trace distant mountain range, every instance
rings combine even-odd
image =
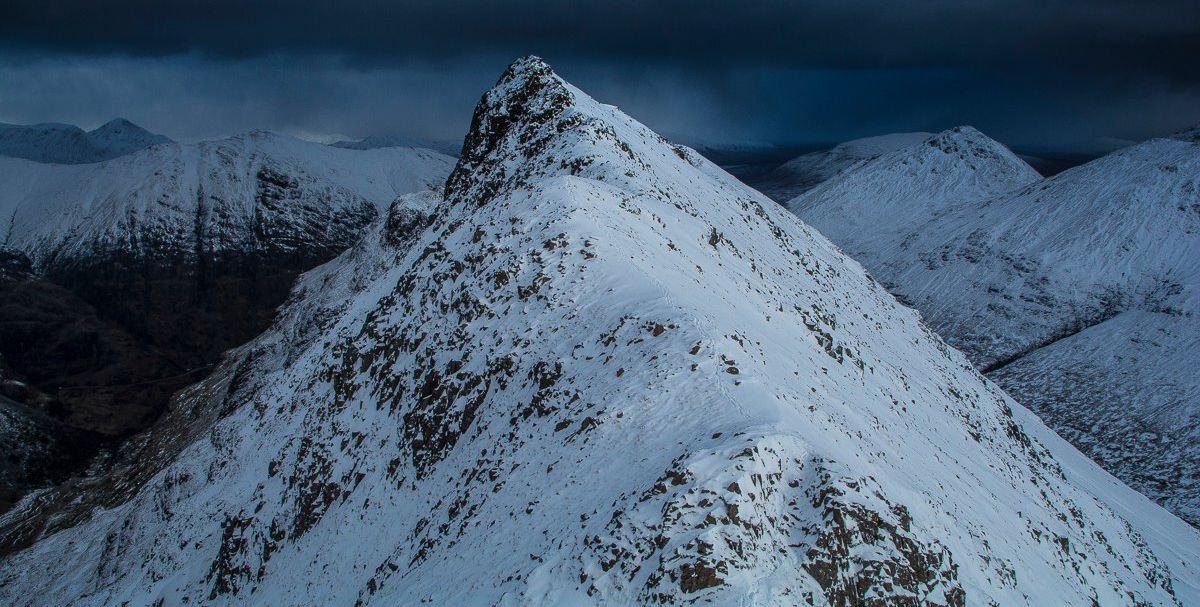
[[[72,125],[53,123],[29,125],[0,124],[0,156],[20,158],[46,163],[72,164],[93,163],[120,157],[151,146],[171,142],[167,137],[151,133],[127,120],[118,118],[88,132]]]

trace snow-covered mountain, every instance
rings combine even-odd
[[[102,163],[62,166],[0,157],[0,180],[7,185],[0,193],[0,245],[25,251],[39,268],[102,255],[134,253],[155,256],[214,254],[229,251],[292,251],[307,244],[338,252],[350,244],[361,229],[399,195],[438,186],[453,165],[453,159],[429,150],[398,148],[363,151],[343,150],[260,131],[207,143],[161,145]]]
[[[862,162],[816,185],[805,193],[788,201],[785,205],[873,271],[873,263],[884,247],[880,240],[908,234],[915,226],[954,207],[967,206],[1040,180],[1041,176],[1007,148],[971,127],[956,127]]]
[[[854,168],[788,203],[791,208],[858,259],[896,295],[920,310],[930,325],[1019,400],[1041,415],[1055,430],[1125,481],[1194,524],[1200,524],[1200,405],[1200,325],[1197,292],[1200,279],[1200,144],[1183,136],[1144,142],[1038,182],[1010,158],[984,173],[965,164],[944,170],[921,156],[924,149],[897,152],[891,163],[881,158]],[[890,168],[906,162],[913,173],[897,176]]]
[[[71,164],[100,162],[128,154],[151,146],[171,142],[167,137],[149,132],[125,119],[117,118],[91,131],[85,131],[73,125],[50,123],[30,125],[0,124],[0,156],[20,158],[47,163]]]
[[[42,493],[0,519],[7,547],[39,541],[0,562],[0,597],[8,604],[533,605],[590,604],[1185,605],[1200,601],[1200,534],[1099,469],[984,378],[818,233],[688,149],[671,145],[632,119],[562,81],[539,59],[515,62],[477,107],[461,160],[446,184],[444,202],[427,195],[395,204],[359,245],[303,277],[272,329],[236,352],[210,378],[181,395],[129,467],[80,487]]]
[[[154,345],[175,349],[194,358],[179,365],[190,368],[265,329],[297,274],[331,258],[350,246],[373,219],[399,195],[441,187],[455,160],[430,150],[399,148],[362,151],[340,149],[263,132],[196,144],[167,143],[98,164],[56,165],[0,157],[0,246],[24,252],[40,275],[69,288],[108,317],[128,327]]]
[[[764,175],[749,181],[751,185],[774,200],[781,202],[789,200],[837,174],[842,170],[859,162],[877,157],[896,150],[921,143],[934,134],[923,132],[908,132],[862,138],[841,143],[828,150],[807,153],[792,159]]]

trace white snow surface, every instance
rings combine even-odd
[[[127,501],[0,562],[0,602],[13,605],[317,605],[617,605],[650,604],[783,605],[873,600],[887,605],[1188,605],[1200,602],[1200,533],[1103,472],[985,378],[820,234],[688,149],[670,145],[641,124],[565,83],[536,57],[516,61],[481,102],[443,204],[426,198],[396,205],[355,248],[303,277],[274,327],[239,352],[227,392],[191,391],[229,412]],[[0,521],[9,524],[34,504],[28,500]],[[439,209],[425,219],[407,208]]]
[[[784,202],[812,188],[855,164],[904,148],[915,146],[932,137],[933,133],[921,132],[904,132],[861,138],[841,143],[830,149],[803,154],[774,169],[757,184],[762,192],[774,200]]]
[[[1050,425],[1127,482],[1200,526],[1200,438],[1195,430],[1200,419],[1200,325],[1195,318],[1200,307],[1200,143],[1183,136],[1144,142],[1041,181],[1012,161],[942,167],[904,151],[866,163],[789,202],[789,207],[861,262],[896,295],[919,310],[931,326],[1018,399],[1042,415]]]
[[[914,222],[921,222],[953,205],[965,205],[983,200],[1040,180],[1040,175],[1005,147],[972,128],[964,126],[949,130],[858,164],[785,204],[853,256],[878,247],[878,239],[910,230]]]
[[[192,144],[169,143],[100,163],[68,165],[45,164],[14,158],[0,158],[0,245],[23,251],[39,266],[105,253],[133,251],[146,254],[255,249],[266,237],[276,237],[276,246],[302,246],[306,234],[320,240],[345,227],[333,219],[364,216],[366,222],[400,195],[440,186],[455,160],[432,150],[401,148],[359,151],[335,148],[260,131],[226,139]]]

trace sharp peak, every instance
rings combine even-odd
[[[504,189],[525,186],[538,177],[554,175],[578,176],[602,173],[605,168],[632,161],[635,166],[613,170],[630,179],[647,174],[637,172],[636,168],[651,166],[636,158],[639,151],[662,156],[669,148],[682,161],[696,166],[698,161],[615,107],[598,102],[561,78],[540,57],[528,56],[517,60],[508,67],[492,89],[483,95],[473,114],[471,127],[464,141],[459,161],[446,183],[443,197],[451,203],[469,200],[476,204],[485,204]]]
[[[464,140],[459,161],[446,183],[444,195],[448,201],[476,186],[485,185],[485,191],[480,195],[481,201],[490,198],[498,184],[504,171],[490,177],[484,176],[490,158],[508,147],[520,152],[527,158],[533,155],[538,145],[546,143],[544,135],[536,142],[530,140],[541,126],[551,122],[575,106],[581,93],[557,75],[547,63],[537,56],[530,55],[516,60],[507,67],[493,87],[484,94],[474,110],[470,128]]]
[[[933,135],[930,139],[949,140],[971,140],[991,142],[997,142],[993,139],[974,127],[969,125],[962,125],[941,131]]]
[[[93,133],[116,128],[129,128],[136,129],[140,131],[145,131],[144,128],[123,117],[116,117],[106,122],[100,126],[92,130]]]
[[[538,56],[528,55],[512,62],[505,70],[492,88],[484,95],[484,101],[491,101],[508,109],[513,106],[528,105],[536,102],[538,98],[548,96],[562,97],[561,101],[568,102],[574,101],[574,97],[568,89],[568,83],[557,74],[550,65]]]
[[[545,60],[538,56],[534,55],[528,55],[519,58],[510,63],[497,82],[497,86],[508,80],[529,74],[540,75],[552,75],[557,77],[552,68]]]

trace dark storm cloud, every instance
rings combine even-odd
[[[899,130],[938,130],[969,123],[1012,145],[1075,147],[1106,136],[1139,140],[1200,122],[1200,0],[1144,2],[1045,0],[1038,2],[971,0],[911,2],[850,0],[721,2],[654,0],[589,3],[522,0],[513,2],[292,2],[121,0],[6,0],[0,3],[0,122],[65,121],[93,127],[118,114],[176,138],[207,137],[263,127],[297,134],[361,136],[392,132],[447,139],[460,137],[476,100],[512,58],[534,52],[547,58],[562,75],[603,101],[616,104],[659,131],[688,142],[829,142]]]
[[[429,59],[475,53],[576,55],[639,58],[657,62],[709,62],[796,67],[938,67],[1019,66],[1034,69],[1055,65],[1084,70],[1130,72],[1190,83],[1200,78],[1200,2],[1189,0],[1142,2],[1107,0],[1044,0],[1037,2],[974,0],[910,2],[851,0],[718,2],[695,0],[572,2],[546,0],[443,2],[342,1],[322,2],[219,0],[165,2],[160,0],[8,0],[0,10],[0,43],[12,49],[156,56],[193,52],[212,56],[244,58],[279,52],[337,54],[372,63],[413,56]]]

